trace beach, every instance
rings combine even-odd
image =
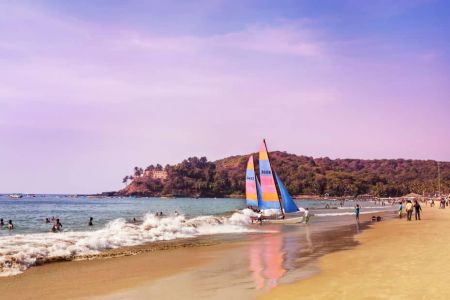
[[[187,299],[224,299],[234,295],[242,299],[252,299],[265,294],[273,288],[308,278],[319,273],[318,259],[327,254],[357,246],[353,236],[365,227],[364,223],[371,215],[364,215],[360,227],[355,223],[354,218],[344,212],[338,217],[331,216],[315,217],[311,225],[249,225],[255,233],[206,235],[188,239],[155,242],[131,247],[122,247],[72,261],[57,261],[32,267],[22,273],[15,276],[0,277],[0,292],[2,296],[23,299],[43,298],[48,299],[148,299],[149,295],[164,299],[183,297]]]
[[[264,295],[261,299],[412,299],[448,299],[450,288],[447,279],[450,263],[450,254],[447,249],[450,242],[450,209],[425,208],[421,221],[415,221],[407,222],[405,218],[392,220],[375,224],[374,229],[367,230],[354,238],[361,244],[349,250],[331,253],[320,259],[320,274],[293,284],[279,287]]]
[[[447,276],[450,257],[445,251],[449,241],[450,210],[424,207],[423,220],[407,222],[405,218],[398,220],[393,212],[385,212],[383,222],[370,222],[370,214],[362,215],[359,226],[352,216],[328,217],[315,217],[310,225],[252,225],[262,231],[255,234],[202,236],[190,239],[180,239],[106,251],[88,260],[49,263],[31,268],[19,275],[0,278],[0,295],[6,298],[23,299],[145,299],[156,297],[163,299],[183,298],[188,299],[228,299],[233,296],[242,299],[393,299],[412,299],[423,298],[444,299],[450,292],[445,280],[438,280]]]

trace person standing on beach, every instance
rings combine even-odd
[[[400,206],[399,207],[399,211],[398,212],[400,220],[402,218],[403,210],[403,206],[402,202],[399,202]]]
[[[413,205],[411,201],[409,200],[408,199],[406,205],[407,221],[411,221],[412,217],[413,209]]]
[[[422,209],[421,210],[421,205],[419,204],[417,200],[416,199],[414,204],[415,214],[415,220],[421,220],[420,215],[420,213]]]
[[[309,210],[310,209],[306,208],[304,215],[305,224],[308,224],[310,218],[309,214]]]
[[[360,209],[360,207],[358,203],[355,208],[355,212],[356,220],[359,221]]]

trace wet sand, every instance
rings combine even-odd
[[[397,219],[376,224],[373,229],[365,231],[355,238],[361,245],[349,250],[332,253],[321,258],[320,263],[321,272],[316,276],[289,285],[277,287],[262,297],[264,299],[430,299],[448,299],[450,292],[450,286],[447,279],[450,269],[450,252],[448,248],[450,241],[450,209],[441,210],[437,208],[424,208],[422,221],[415,221],[407,222],[404,217],[401,221]]]
[[[111,291],[118,290],[137,285],[142,282],[150,281],[181,272],[200,266],[212,258],[208,255],[218,247],[222,249],[227,246],[195,240],[184,240],[177,242],[156,244],[156,245],[134,247],[127,249],[115,250],[104,253],[96,259],[65,262],[57,262],[31,268],[22,274],[16,276],[0,278],[0,299],[74,299],[111,293]],[[195,247],[195,252],[191,249]]]
[[[106,252],[92,260],[53,263],[34,267],[17,276],[0,278],[0,295],[6,299],[146,299],[152,298],[165,299],[183,298],[188,299],[227,299],[231,298],[248,299],[263,295],[278,286],[306,279],[319,273],[318,258],[333,252],[353,248],[358,245],[353,236],[365,226],[355,224],[353,218],[348,218],[347,221],[311,224],[307,226],[303,225],[266,225],[258,227],[270,232],[264,233],[241,235],[213,236],[188,240],[158,243]]]

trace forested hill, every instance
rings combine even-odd
[[[434,194],[438,189],[438,169],[436,161],[430,160],[386,159],[376,160],[344,159],[315,158],[297,155],[277,151],[270,153],[272,165],[292,195],[311,195],[352,196],[367,194],[378,196],[399,196],[412,192],[420,194]],[[117,195],[138,196],[167,196],[190,197],[219,197],[242,194],[245,192],[245,175],[246,165],[249,155],[234,156],[211,162],[204,157],[200,158],[195,157],[189,158],[176,165],[158,166],[151,165],[145,169],[135,167],[134,175],[124,177],[125,188],[116,193]],[[441,176],[441,191],[447,194],[450,190],[450,162],[440,162]],[[168,178],[156,178],[150,174],[155,170],[162,171]],[[256,171],[258,172],[258,154],[254,153]]]

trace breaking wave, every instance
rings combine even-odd
[[[9,276],[18,274],[35,265],[57,260],[69,260],[85,256],[98,254],[102,251],[127,246],[134,246],[157,241],[164,241],[206,235],[230,233],[244,233],[257,231],[245,226],[251,222],[252,211],[247,208],[228,217],[204,216],[189,219],[182,215],[162,217],[158,217],[153,214],[146,214],[140,224],[131,223],[122,218],[114,220],[106,224],[104,228],[94,231],[22,234],[0,237],[0,276]]]

